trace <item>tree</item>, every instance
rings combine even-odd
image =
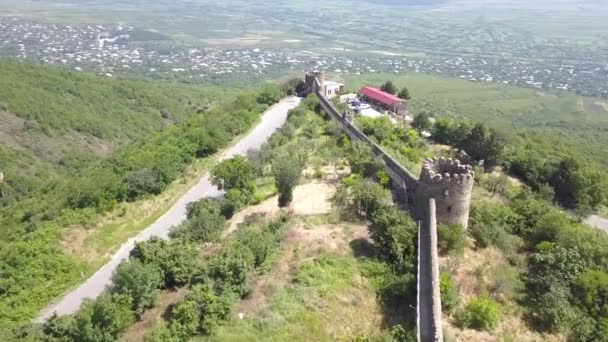
[[[211,241],[217,238],[224,227],[226,221],[225,212],[224,201],[211,198],[206,198],[197,202],[189,204],[187,214],[188,220],[171,232],[171,237],[179,237],[202,243]]]
[[[278,203],[279,207],[288,207],[293,199],[293,190],[297,184],[302,171],[302,166],[301,161],[288,154],[285,153],[278,156],[272,163],[272,169],[275,180],[275,184],[279,193]]]
[[[425,112],[422,112],[415,116],[415,117],[412,123],[412,127],[416,129],[419,132],[426,131],[430,132],[432,130],[433,126],[429,115]]]
[[[413,261],[415,253],[415,247],[414,240],[417,233],[417,225],[408,214],[394,207],[381,207],[376,210],[372,218],[372,224],[369,229],[371,238],[380,252],[380,254],[392,262],[401,263]]]
[[[409,91],[407,87],[403,87],[401,91],[399,92],[397,96],[402,99],[406,100],[410,100],[411,98]]]
[[[132,298],[132,308],[136,315],[141,315],[147,309],[153,307],[156,303],[160,294],[160,288],[163,284],[163,280],[158,266],[149,264],[144,264],[137,259],[133,259],[120,264],[114,273],[110,293],[127,294]]]
[[[464,248],[466,247],[466,237],[464,228],[460,225],[456,224],[452,225],[440,224],[438,226],[438,245],[442,252],[447,254],[451,254],[460,255],[464,252]]]
[[[233,189],[246,190],[251,190],[253,178],[253,169],[248,160],[241,156],[237,156],[223,161],[214,167],[211,174],[212,178],[212,183],[217,186],[227,190]]]
[[[135,317],[134,313],[131,309],[132,305],[130,296],[125,294],[103,294],[94,301],[87,300],[75,316],[76,328],[74,340],[86,342],[109,342],[116,341],[120,333],[133,324]]]
[[[397,91],[397,89],[393,83],[392,81],[388,80],[381,86],[380,90],[394,95]]]
[[[124,177],[122,182],[126,186],[127,194],[127,198],[130,202],[142,196],[148,194],[159,194],[165,189],[165,184],[158,173],[150,169],[142,169],[142,170],[131,172]]]
[[[501,160],[505,146],[505,139],[493,129],[487,128],[484,124],[478,123],[473,128],[471,131],[462,142],[460,147],[462,147],[474,160],[484,160],[484,167],[489,168],[497,164]]]
[[[369,175],[373,165],[373,160],[371,156],[371,148],[366,144],[360,141],[353,141],[345,156],[349,163],[350,168],[352,173],[359,174],[365,176]]]
[[[196,263],[198,256],[198,251],[194,245],[189,242],[181,240],[172,240],[168,241],[155,237],[147,241],[136,243],[134,248],[129,255],[145,264],[152,264],[158,266],[163,276],[165,287],[169,287],[177,285],[183,284],[190,280],[196,268]]]

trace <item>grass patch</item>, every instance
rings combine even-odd
[[[362,276],[360,265],[354,258],[325,253],[316,258],[301,265],[291,284],[287,287],[276,289],[270,301],[269,307],[242,320],[234,319],[218,329],[209,341],[323,341],[350,340],[364,336],[381,336],[385,334],[381,329],[381,318],[373,286]]]

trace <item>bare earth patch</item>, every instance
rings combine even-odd
[[[307,215],[326,214],[330,212],[331,208],[330,200],[333,196],[335,192],[335,187],[332,182],[326,181],[313,181],[313,182],[297,186],[294,191],[293,210],[293,215]],[[278,206],[278,196],[274,196],[259,204],[248,207],[234,215],[230,222],[229,228],[223,234],[224,237],[230,234],[237,229],[238,225],[244,222],[248,216],[258,214],[273,215],[277,213],[281,210]]]

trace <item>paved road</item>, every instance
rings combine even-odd
[[[154,236],[167,238],[170,228],[180,223],[186,219],[186,210],[187,204],[205,197],[216,196],[220,194],[219,190],[211,184],[209,177],[205,175],[164,214],[155,222],[142,231],[135,237],[125,242],[109,261],[87,280],[77,288],[69,292],[55,304],[51,305],[42,311],[37,320],[44,321],[55,312],[59,315],[67,315],[76,312],[85,298],[96,298],[110,282],[112,274],[118,265],[127,257],[134,246],[135,242],[145,241]],[[248,150],[258,148],[279,128],[284,124],[289,110],[295,108],[301,100],[295,97],[289,97],[282,100],[264,113],[259,124],[246,136],[222,155],[220,159],[227,159],[239,154],[245,154]]]
[[[608,233],[608,219],[598,215],[591,215],[583,222],[591,226],[604,231],[604,232]]]

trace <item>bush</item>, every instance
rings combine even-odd
[[[103,294],[94,301],[85,301],[82,307],[74,317],[76,329],[71,339],[78,341],[89,342],[109,342],[116,341],[120,333],[127,329],[135,320],[135,314],[131,310],[132,304],[130,296],[121,294]]]
[[[459,301],[459,297],[458,292],[455,286],[449,273],[444,271],[440,272],[440,289],[442,310],[448,314],[452,313],[458,305]]]
[[[382,256],[393,262],[400,263],[409,263],[413,262],[415,255],[415,246],[414,242],[417,232],[417,225],[408,214],[394,207],[382,207],[376,210],[372,218],[372,223],[369,229],[371,237]]]
[[[148,264],[144,264],[137,259],[128,261],[121,263],[116,270],[112,278],[112,284],[110,290],[111,293],[126,294],[132,298],[132,309],[137,315],[141,315],[146,309],[153,307],[156,303],[160,294],[160,288],[163,284],[162,276],[157,265]]]
[[[156,195],[162,193],[166,185],[158,173],[149,169],[143,169],[138,171],[134,171],[126,174],[122,181],[126,188],[126,194],[129,201],[135,200],[147,194],[152,194]]]
[[[495,328],[499,321],[501,313],[500,307],[498,303],[486,296],[479,296],[471,299],[467,304],[457,319],[460,324],[471,328],[487,330],[491,330]]]
[[[438,224],[438,245],[442,252],[442,253],[449,254],[459,255],[463,254],[466,246],[466,237],[464,228],[458,224],[450,225],[442,224]]]
[[[215,199],[202,199],[204,200],[189,204],[187,215],[189,219],[170,233],[173,238],[182,238],[202,243],[211,241],[217,238],[220,234],[224,227],[226,220],[223,212],[225,211],[224,205],[224,201]]]
[[[216,165],[211,172],[211,178],[214,185],[227,190],[235,189],[242,190],[248,190],[252,193],[253,169],[248,160],[241,156],[237,156],[230,159],[225,160]]]
[[[134,248],[131,252],[130,256],[144,263],[158,266],[163,276],[164,286],[169,287],[184,284],[190,280],[196,268],[196,264],[198,252],[195,246],[188,242],[180,240],[174,240],[168,241],[155,237],[145,242],[136,243]]]

